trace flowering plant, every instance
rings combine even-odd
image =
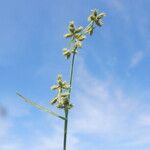
[[[66,59],[71,61],[70,73],[70,77],[69,82],[64,81],[62,76],[60,73],[57,77],[57,83],[51,87],[51,90],[53,90],[57,91],[57,95],[50,101],[50,104],[55,105],[56,105],[56,107],[63,110],[64,112],[64,116],[62,116],[40,105],[25,97],[18,93],[16,94],[20,97],[26,102],[33,106],[34,106],[41,110],[59,118],[63,120],[64,120],[64,135],[63,150],[66,150],[67,137],[68,115],[69,111],[73,106],[73,105],[70,100],[71,96],[72,85],[75,57],[78,52],[79,49],[82,48],[83,41],[85,40],[88,34],[89,34],[91,37],[94,31],[97,26],[100,27],[103,25],[103,21],[102,20],[103,18],[106,14],[95,9],[93,9],[88,19],[89,24],[84,28],[80,26],[78,27],[76,27],[74,22],[72,20],[69,24],[68,29],[68,33],[67,33],[63,36],[67,39],[69,39],[69,42],[68,47],[63,49],[63,54]]]

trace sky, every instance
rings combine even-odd
[[[68,150],[149,150],[150,144],[150,82],[150,45],[149,41],[150,37],[150,0],[109,0],[54,0],[1,0],[0,3],[0,98],[0,150],[58,150],[62,149],[63,135],[63,121],[48,114],[42,112],[23,102],[20,98],[15,95],[17,91],[38,103],[62,115],[63,112],[50,105],[49,101],[55,96],[55,92],[50,91],[51,85],[55,84],[56,78],[58,73],[62,73],[65,80],[69,80],[69,61],[65,60],[62,54],[62,50],[67,44],[67,40],[63,36],[67,31],[68,23],[73,20],[77,26],[84,26],[88,25],[87,18],[91,10],[96,8],[108,15],[104,19],[104,24],[101,28],[97,28],[93,36],[86,39],[76,58],[72,94],[71,100],[75,107],[69,112]]]

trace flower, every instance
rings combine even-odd
[[[71,54],[72,54],[70,50],[66,48],[63,49],[63,54],[68,60],[70,58]]]
[[[49,102],[53,105],[56,104],[56,107],[62,109],[70,109],[72,108],[72,104],[69,102],[70,96],[70,94],[68,90],[70,89],[70,87],[69,82],[68,84],[65,80],[64,82],[61,74],[58,74],[57,80],[57,84],[52,86],[51,88],[52,90],[56,90],[58,91],[57,95]]]
[[[95,23],[97,26],[102,26],[103,24],[102,20],[105,15],[106,17],[106,14],[102,12],[100,14],[95,8],[93,11],[92,9],[92,14],[88,17],[88,21],[91,22]]]
[[[68,33],[63,36],[66,38],[71,38],[75,39],[79,41],[83,41],[85,38],[84,34],[83,36],[81,32],[83,31],[83,27],[79,26],[81,27],[76,28],[73,21],[72,20],[69,24],[68,29]]]
[[[57,84],[52,86],[51,89],[52,90],[58,90],[62,91],[64,88],[66,90],[70,88],[69,82],[68,84],[66,81],[63,81],[62,76],[61,74],[58,74],[57,80]]]
[[[87,28],[86,33],[90,33],[88,34],[92,35],[95,28],[94,29],[93,25],[92,25]]]

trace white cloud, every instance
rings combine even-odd
[[[147,127],[150,127],[150,111],[149,113],[143,114],[142,113],[139,117],[139,120],[138,121],[139,125]]]
[[[99,142],[101,138],[107,142],[111,141],[115,141],[120,147],[121,150],[123,147],[127,147],[141,145],[145,144],[149,142],[149,138],[148,134],[150,131],[149,117],[147,108],[144,109],[143,100],[141,102],[137,95],[129,96],[127,91],[121,89],[119,85],[114,85],[113,78],[109,78],[104,80],[97,79],[92,75],[90,74],[81,60],[77,66],[80,67],[76,71],[72,101],[74,101],[75,107],[71,110],[69,122],[68,150],[80,150],[87,149],[99,143],[95,143],[92,141],[88,140],[88,138],[96,138]],[[0,149],[5,150],[18,150],[22,149],[37,150],[59,150],[62,148],[63,136],[63,128],[62,124],[58,123],[57,121],[53,123],[45,118],[43,120],[45,124],[49,125],[50,122],[52,125],[50,130],[54,131],[49,133],[43,132],[43,128],[35,128],[30,138],[26,140],[27,144],[20,141],[16,139],[11,141],[6,139],[1,146]],[[86,135],[87,140],[82,139],[81,135]],[[4,124],[2,129],[0,125],[0,131],[6,126]],[[5,129],[13,130],[13,128],[9,127]],[[21,111],[22,116],[27,114]],[[10,132],[4,132],[9,136]],[[93,150],[99,150],[98,146]],[[18,117],[18,115],[11,115],[14,117]],[[11,146],[13,141],[15,145]],[[143,111],[141,112],[141,106]],[[38,132],[34,131],[38,129]],[[14,113],[18,114],[19,112]],[[14,141],[18,141],[17,143]]]
[[[128,96],[128,92],[120,88],[119,85],[115,85],[110,79],[101,81],[101,80],[95,78],[91,75],[89,73],[85,67],[82,62],[82,66],[80,63],[80,68],[77,72],[76,76],[77,76],[76,82],[77,88],[76,86],[76,91],[73,98],[76,100],[74,109],[72,113],[74,115],[72,121],[72,132],[77,133],[88,135],[98,136],[102,137],[106,140],[110,140],[121,141],[127,140],[123,144],[130,142],[131,143],[137,141],[140,145],[140,140],[136,138],[141,135],[146,135],[148,130],[150,133],[150,128],[147,117],[143,120],[147,123],[147,128],[143,125],[145,124],[139,125],[139,117],[141,113],[140,109],[141,110],[144,106],[144,102],[141,101],[137,95],[132,96]],[[147,143],[149,139],[145,138],[141,143],[142,144]],[[145,107],[145,113],[147,110]],[[130,137],[129,139],[126,137]]]
[[[8,133],[10,126],[11,128],[11,123],[7,120],[0,118],[0,138],[5,137]]]
[[[131,59],[130,66],[132,68],[136,66],[141,62],[144,57],[144,53],[141,51],[137,51],[133,56]]]
[[[17,94],[15,98],[13,95],[12,95],[8,96],[5,96],[0,98],[0,99],[2,106],[4,106],[5,109],[6,107],[6,115],[9,115],[9,117],[21,117],[26,115],[30,115],[28,114],[30,113],[28,108],[27,105],[25,105],[23,101],[22,102],[18,96],[17,98]]]
[[[23,142],[22,142],[14,136],[16,135],[14,134],[12,134],[14,124],[11,120],[11,119],[7,117],[8,118],[0,118],[0,150],[20,150],[21,148],[21,144],[23,144]]]
[[[10,142],[0,143],[0,149],[3,150],[18,150],[22,149],[19,143],[16,142],[18,141],[14,141]]]
[[[110,0],[104,0],[105,3],[109,6],[114,8],[119,11],[123,11],[124,10],[124,6],[122,1],[118,0],[108,1]]]
[[[34,144],[31,144],[29,148],[27,149],[32,150],[43,150],[41,149],[48,150],[58,150],[62,149],[63,145],[63,134],[61,132],[55,131],[55,133],[49,136],[41,135],[39,135],[36,139],[32,140],[34,141]],[[68,149],[73,150],[79,149],[81,147],[78,145],[81,145],[81,143],[78,138],[77,138],[74,136],[70,134],[68,136],[68,143],[67,145]]]

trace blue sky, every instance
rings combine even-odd
[[[58,73],[62,73],[65,79],[68,80],[69,62],[65,60],[62,55],[62,48],[66,47],[67,41],[62,37],[67,31],[68,22],[74,20],[77,26],[82,25],[87,26],[87,18],[91,9],[96,8],[107,13],[107,15],[104,20],[104,26],[96,31],[92,37],[88,37],[84,43],[83,48],[79,53],[76,60],[75,73],[73,86],[72,101],[75,105],[70,113],[68,150],[111,150],[149,150],[150,144],[150,86],[150,72],[149,68],[150,64],[150,45],[149,41],[150,37],[150,0],[98,0],[67,0],[66,1],[58,0],[53,1],[47,0],[4,0],[0,0],[0,75],[1,79],[0,90],[0,108],[6,111],[6,116],[0,116],[0,150],[60,150],[62,146],[63,122],[35,109],[21,101],[14,93],[17,91],[39,103],[55,111],[62,112],[57,110],[48,103],[55,93],[50,91],[50,86],[54,84]]]

